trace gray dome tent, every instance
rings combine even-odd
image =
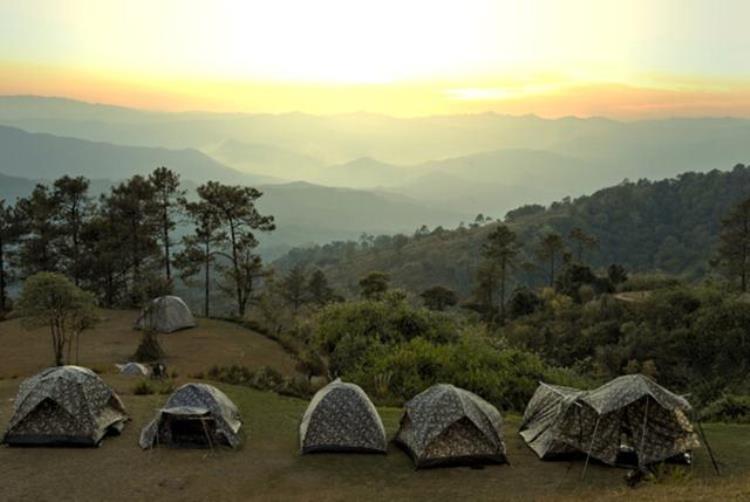
[[[429,388],[406,403],[396,441],[405,448],[412,458],[417,468],[444,465],[457,465],[487,463],[507,463],[505,446],[502,431],[502,417],[496,408],[478,396],[466,390],[446,384],[438,384]]]
[[[142,448],[150,448],[160,444],[177,447],[212,447],[216,445],[226,445],[234,448],[240,445],[239,431],[242,424],[237,406],[222,392],[209,384],[190,383],[182,386],[169,397],[163,408],[157,411],[156,417],[142,431],[139,443]]]
[[[114,391],[89,369],[76,366],[61,366],[46,369],[21,383],[14,405],[14,413],[2,442],[12,445],[81,445],[96,446],[108,434],[121,432],[128,418],[123,404]]]
[[[149,329],[163,333],[170,333],[179,330],[197,326],[195,320],[189,308],[182,299],[176,296],[163,296],[154,299],[142,310],[135,324],[136,329]]]
[[[151,373],[149,367],[143,364],[135,362],[130,362],[123,364],[115,364],[121,374],[129,376],[147,376]]]
[[[385,430],[379,414],[365,392],[358,385],[342,382],[338,379],[319,390],[308,405],[300,425],[300,448],[303,453],[326,451],[349,451],[379,453],[386,453],[387,445]]]
[[[699,446],[698,436],[688,418],[691,408],[686,399],[671,392],[644,375],[627,375],[615,379],[591,391],[579,391],[573,396],[566,397],[564,405],[557,408],[560,412],[543,426],[544,414],[535,411],[560,399],[549,394],[536,396],[537,400],[532,399],[526,412],[521,434],[539,455],[534,443],[538,441],[530,431],[544,427],[548,437],[609,465],[625,464],[643,466],[669,459],[688,452]],[[624,455],[635,457],[635,461],[627,460]]]

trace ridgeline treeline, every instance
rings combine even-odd
[[[711,261],[716,255],[720,221],[730,208],[750,195],[750,168],[740,164],[729,172],[685,173],[676,178],[657,181],[642,180],[622,183],[576,199],[564,199],[549,206],[529,205],[508,212],[503,221],[516,233],[521,247],[518,266],[522,269],[514,281],[534,288],[549,282],[549,261],[540,255],[544,239],[551,235],[560,235],[567,253],[584,256],[593,269],[604,269],[615,262],[632,272],[661,272],[689,279],[703,278],[712,271]],[[438,284],[454,290],[464,299],[473,293],[476,270],[481,261],[481,245],[492,230],[495,219],[479,215],[475,221],[455,229],[421,227],[412,235],[379,236],[363,235],[359,242],[351,241],[294,249],[275,263],[283,270],[300,263],[321,268],[342,292],[356,295],[358,278],[373,270],[383,271],[390,275],[393,285],[418,292]]]

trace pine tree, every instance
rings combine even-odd
[[[487,294],[493,295],[495,282],[499,287],[499,303],[500,321],[504,323],[506,316],[505,304],[507,287],[510,280],[512,271],[516,266],[516,262],[520,249],[516,234],[504,224],[500,224],[490,233],[482,247],[482,256],[493,265],[489,267],[482,267],[494,277],[484,286],[490,288]]]
[[[306,288],[307,284],[307,278],[303,265],[296,265],[291,269],[283,279],[281,283],[282,289],[282,294],[287,304],[291,306],[295,315],[299,309],[307,300],[308,296]]]
[[[53,272],[58,270],[60,257],[56,247],[60,229],[56,222],[60,209],[58,200],[46,185],[38,184],[29,196],[18,201],[16,205],[16,210],[23,234],[20,245],[19,256],[19,262],[23,275],[27,277],[39,272]]]
[[[537,256],[546,263],[548,270],[549,285],[553,287],[555,280],[556,268],[558,261],[558,257],[562,255],[565,249],[564,243],[562,238],[559,234],[553,233],[547,233],[542,239],[537,250]]]
[[[217,212],[222,231],[226,232],[225,246],[227,250],[220,253],[229,260],[229,267],[221,267],[225,280],[219,287],[236,298],[238,316],[243,317],[257,278],[263,275],[261,258],[254,251],[258,244],[254,231],[271,231],[275,229],[273,216],[262,216],[254,204],[263,194],[253,187],[230,186],[211,181],[198,187],[197,191],[200,198]]]
[[[221,223],[216,209],[203,200],[196,202],[188,202],[183,199],[181,202],[187,214],[195,227],[194,233],[183,237],[183,249],[175,257],[175,264],[181,271],[181,278],[187,282],[192,277],[203,271],[204,307],[204,313],[205,317],[210,317],[211,272],[221,245],[226,241],[227,236],[220,228]]]
[[[82,273],[82,249],[81,234],[87,219],[92,211],[91,202],[88,196],[89,181],[83,177],[70,178],[68,175],[54,181],[54,197],[57,201],[59,212],[58,218],[59,222],[60,247],[59,251],[63,262],[60,267],[72,278],[75,285],[79,286]]]
[[[10,250],[17,243],[21,233],[21,230],[17,215],[13,207],[6,204],[5,200],[0,199],[0,314],[10,309],[7,293],[7,289],[13,278],[9,265]]]
[[[171,281],[171,254],[170,250],[171,246],[170,233],[176,226],[175,220],[176,214],[180,208],[179,200],[183,198],[185,194],[185,190],[180,190],[180,175],[163,166],[154,170],[149,176],[149,181],[154,188],[155,194],[155,202],[157,206],[158,218],[160,230],[160,238],[163,250],[163,257],[165,276],[167,281]]]
[[[319,306],[323,306],[333,301],[335,297],[335,294],[333,290],[329,285],[328,280],[323,270],[317,269],[311,276],[307,287],[309,291],[310,297],[312,302]]]
[[[730,280],[739,282],[740,289],[743,293],[748,291],[750,276],[750,198],[734,207],[721,222],[717,265]]]

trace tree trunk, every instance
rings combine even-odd
[[[741,275],[741,290],[743,293],[747,292],[748,282],[748,268],[750,264],[748,264],[748,250],[750,238],[750,215],[748,211],[745,211],[743,226],[742,258]]]
[[[204,305],[204,314],[207,319],[210,315],[209,311],[210,305],[210,268],[211,262],[210,247],[210,243],[207,238],[205,245],[205,273],[204,286],[205,290]]]
[[[500,316],[501,324],[505,324],[505,303],[506,283],[506,279],[507,263],[504,257],[501,263],[501,274],[500,281],[501,279],[500,288]]]
[[[75,286],[80,286],[79,241],[79,218],[78,203],[76,200],[71,211],[71,219],[73,223],[72,228],[71,236],[73,244],[73,278]]]
[[[232,248],[232,258],[235,277],[237,299],[238,305],[238,315],[240,318],[244,317],[245,307],[243,299],[243,294],[239,269],[239,262],[234,221],[230,219],[230,233]]]
[[[554,287],[555,275],[555,254],[554,251],[551,255],[550,260],[550,287]]]
[[[4,243],[0,237],[0,313],[4,312],[6,308],[7,299],[6,298],[6,278],[5,271],[4,248]]]
[[[165,266],[166,278],[169,282],[171,279],[170,247],[169,238],[169,222],[168,205],[165,200],[163,211],[163,235],[165,259]]]

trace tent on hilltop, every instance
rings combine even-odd
[[[503,463],[507,462],[505,445],[502,432],[502,417],[496,408],[478,396],[466,390],[446,384],[438,384],[427,389],[406,403],[396,440],[411,456],[417,468],[445,465],[465,465],[487,463]]]
[[[242,424],[237,406],[222,392],[211,385],[199,383],[190,383],[182,386],[169,397],[163,408],[157,411],[156,416],[142,431],[139,443],[142,448],[150,448],[161,444],[174,447],[213,447],[217,445],[225,445],[234,448],[240,445],[239,431]]]
[[[561,444],[576,450],[609,465],[631,465],[640,467],[683,456],[700,445],[697,434],[688,418],[691,407],[686,399],[669,391],[644,375],[625,375],[617,378],[591,391],[565,391],[558,393],[538,389],[528,406],[524,418],[521,434],[532,449],[542,458],[546,457],[545,450],[539,445]],[[553,410],[553,413],[543,413],[544,409]],[[545,386],[551,389],[562,389],[558,387]]]
[[[120,434],[128,418],[123,403],[114,391],[107,385],[91,370],[77,366],[61,366],[46,369],[22,382],[15,400],[13,414],[3,441],[10,445],[74,445],[97,446],[107,434]]]
[[[301,453],[327,451],[344,451],[378,453],[386,453],[387,443],[385,431],[382,421],[375,407],[365,392],[357,385],[343,382],[339,378],[319,390],[310,402],[303,416],[299,431]]]
[[[148,329],[162,333],[170,333],[179,330],[197,326],[195,320],[189,308],[182,299],[176,296],[163,296],[154,299],[142,310],[135,324],[136,329],[144,330]]]

